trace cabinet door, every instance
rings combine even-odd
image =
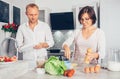
[[[40,20],[49,24],[50,22],[49,18],[50,10],[51,9],[45,8],[41,8],[39,11],[39,20]]]
[[[45,21],[45,10],[39,10],[39,20],[43,21],[44,23]]]

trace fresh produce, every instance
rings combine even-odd
[[[98,73],[100,70],[100,65],[97,65],[93,66],[89,66],[88,68],[88,66],[84,68],[84,72],[87,73]],[[90,58],[89,60],[88,54],[92,53],[92,49],[90,48],[88,48],[87,51],[86,55],[84,59],[84,62],[87,64],[91,63],[90,62]]]
[[[87,65],[88,64],[90,63],[89,57],[87,55],[88,53],[92,53],[92,49],[90,48],[88,48],[87,51],[84,61]]]
[[[5,57],[1,56],[0,57],[0,62],[4,62]]]
[[[11,57],[5,56],[0,56],[0,62],[10,62],[17,61],[17,57],[15,56]]]
[[[65,70],[63,75],[68,77],[72,77],[74,75],[75,71],[74,69],[69,69],[71,70]]]
[[[45,67],[44,67],[46,72],[52,75],[63,75],[65,70],[66,70],[66,67],[64,61],[60,61],[58,57],[52,56],[45,62]]]
[[[67,76],[68,72],[68,70],[65,70],[63,75],[66,76]]]
[[[90,72],[93,73],[95,72],[94,68],[96,67],[92,66],[90,67],[89,68]]]
[[[85,67],[84,70],[85,73],[98,73],[100,70],[100,65],[94,65],[96,66]]]
[[[85,67],[84,70],[85,73],[89,73],[90,71],[89,67]]]
[[[100,70],[100,65],[96,65],[94,69],[94,70],[97,74]]]

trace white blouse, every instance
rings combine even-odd
[[[87,48],[92,48],[93,52],[95,52],[99,53],[99,58],[98,63],[101,63],[101,58],[102,60],[105,56],[105,37],[104,33],[101,29],[97,28],[93,34],[87,39],[84,39],[83,35],[82,37],[82,30],[80,29],[79,31],[78,29],[74,31],[75,32],[71,35],[72,36],[68,38],[63,44],[63,45],[66,44],[69,46],[74,42],[74,48],[75,46],[74,50],[75,49],[74,55],[75,59],[79,58],[83,59],[85,55]]]
[[[18,43],[19,47],[27,46],[28,45],[33,45],[31,44],[35,45],[41,42],[45,42],[50,46],[48,47],[52,47],[54,44],[52,33],[49,25],[43,22],[39,21],[38,22],[38,23],[35,27],[33,31],[29,28],[28,23],[23,23],[25,24],[20,25],[16,36],[16,39]],[[47,53],[46,48],[41,48],[43,49],[29,49],[25,51],[23,51],[23,59],[26,60],[35,60],[36,56],[42,56],[40,57],[45,56],[47,56]]]

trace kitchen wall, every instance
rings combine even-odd
[[[86,3],[91,2],[98,1],[96,0],[85,0],[87,1],[83,0],[51,0],[53,1],[49,0],[35,0],[35,1],[37,5],[38,3],[39,7],[46,7],[51,9],[51,12],[61,12],[72,11],[72,9],[74,6]]]
[[[101,29],[103,29],[105,31],[106,37],[107,48],[120,48],[120,36],[119,38],[120,30],[120,19],[119,21],[120,15],[120,7],[119,9],[120,5],[120,0],[101,0],[100,7],[100,21]]]
[[[54,40],[55,41],[55,45],[51,48],[54,49],[61,49],[62,47],[63,42],[66,40],[67,40],[68,36],[69,38],[70,36],[73,32],[73,30],[62,30],[60,31],[52,31]],[[72,44],[70,48],[71,48],[72,51],[73,49],[73,45]]]

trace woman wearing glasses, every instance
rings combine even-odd
[[[86,56],[87,50],[89,48],[93,49],[92,50],[92,53],[87,54],[87,56],[89,59],[90,63],[100,63],[101,61],[101,59],[103,59],[105,55],[105,36],[103,31],[95,26],[94,25],[96,22],[96,16],[93,8],[89,6],[87,6],[83,7],[80,11],[78,17],[78,21],[79,19],[80,24],[82,24],[82,28],[80,29],[76,29],[72,35],[63,43],[63,46],[62,46],[65,52],[64,54],[69,60],[71,56],[70,46],[73,42],[74,44],[74,51],[73,55],[74,53],[73,57],[74,55],[74,60],[79,62],[79,63],[83,61],[84,61],[84,57]]]

